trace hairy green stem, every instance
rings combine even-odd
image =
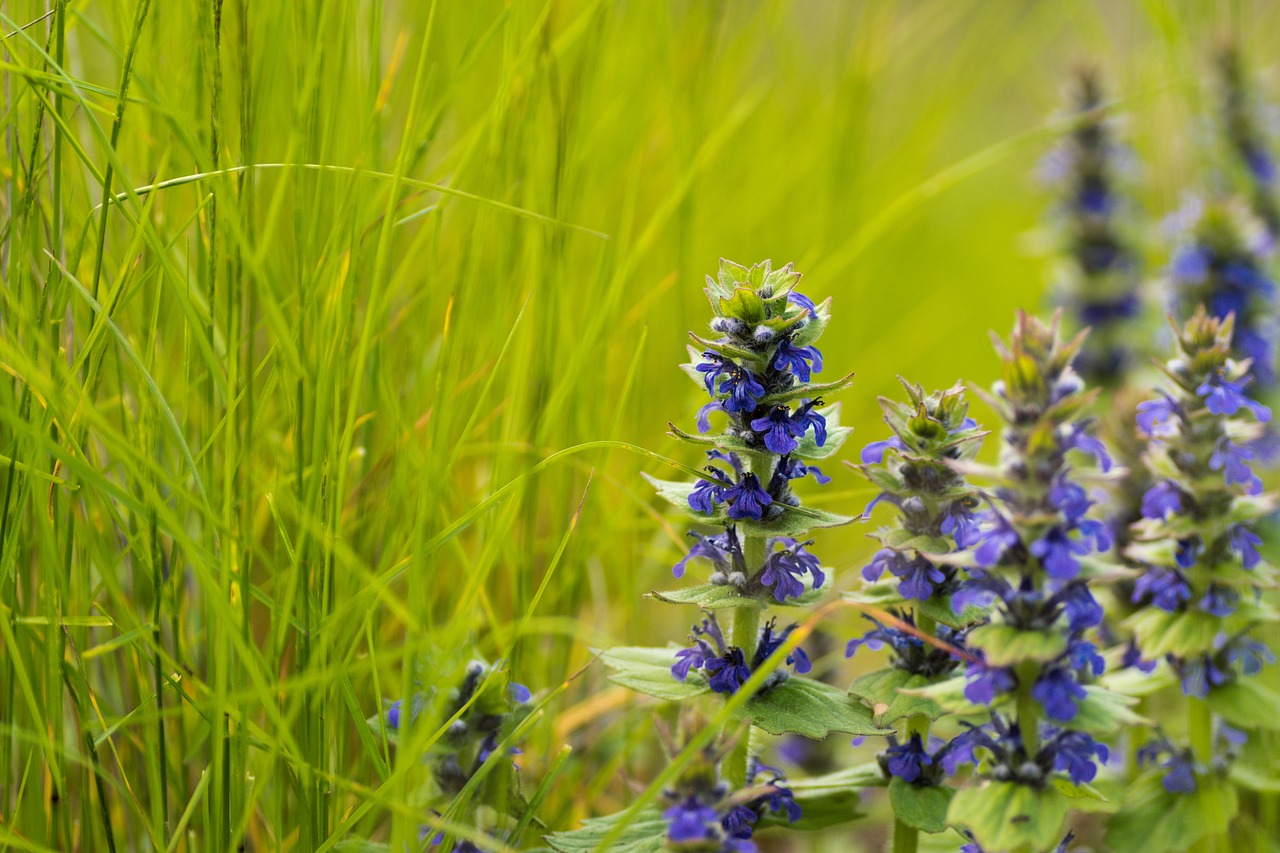
[[[1032,690],[1039,672],[1039,664],[1032,660],[1019,665],[1017,669],[1018,684],[1016,700],[1017,723],[1026,755],[1033,760],[1040,748],[1038,727],[1041,715],[1041,710],[1038,703],[1032,696]]]
[[[1212,712],[1204,700],[1193,697],[1188,697],[1188,732],[1191,747],[1198,770],[1207,770],[1212,766],[1213,756],[1213,727]],[[1221,837],[1215,833],[1205,833],[1191,849],[1197,853],[1216,853],[1221,847]]]

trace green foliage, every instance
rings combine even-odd
[[[781,684],[749,700],[740,715],[756,726],[774,735],[797,734],[814,739],[823,739],[834,731],[857,735],[884,735],[890,732],[873,722],[869,709],[837,688],[825,683],[802,677],[791,677]]]
[[[890,726],[902,719],[919,715],[935,720],[944,715],[945,711],[935,702],[906,691],[927,687],[931,683],[925,676],[912,674],[901,669],[890,667],[865,674],[854,681],[850,687],[850,693],[867,702],[871,708],[877,725]]]
[[[1234,787],[1226,780],[1210,775],[1197,775],[1197,790],[1190,794],[1174,794],[1167,791],[1160,782],[1160,773],[1146,773],[1134,781],[1126,791],[1122,808],[1108,823],[1107,844],[1117,850],[1141,850],[1153,853],[1188,849],[1204,836],[1224,833],[1238,809],[1238,797]]]
[[[645,810],[627,824],[621,835],[614,839],[608,848],[611,853],[656,853],[664,849],[667,823],[658,810]],[[570,831],[553,833],[546,837],[547,843],[559,853],[592,853],[618,824],[623,816],[619,813],[611,816],[585,820],[582,828]]]
[[[944,831],[948,822],[948,808],[952,799],[956,792],[952,789],[944,786],[915,786],[896,777],[890,781],[889,788],[890,801],[896,818],[907,826],[927,833],[936,833]]]
[[[879,765],[875,762],[815,777],[789,780],[788,785],[802,811],[802,817],[794,823],[788,822],[784,814],[767,813],[760,820],[758,827],[786,827],[791,830],[812,831],[823,829],[866,817],[858,811],[860,801],[859,792],[864,788],[882,786],[886,783]]]
[[[947,822],[967,829],[987,853],[1010,853],[1023,849],[1040,851],[1053,849],[1064,833],[1064,822],[1068,809],[1068,799],[1054,788],[1038,789],[1010,782],[989,781],[959,790],[951,800],[947,815]],[[1142,849],[1118,847],[1115,849]]]

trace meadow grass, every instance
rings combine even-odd
[[[1155,218],[1208,176],[1207,143],[1196,134],[1208,48],[1231,32],[1253,48],[1275,43],[1280,11],[1264,4],[1130,3],[524,2],[11,0],[0,8],[5,43],[0,272],[0,844],[11,850],[329,850],[354,837],[404,844],[418,837],[424,753],[441,732],[417,730],[394,748],[363,721],[424,685],[451,685],[475,655],[498,661],[541,696],[524,733],[523,778],[543,826],[557,828],[623,807],[661,771],[648,703],[605,681],[591,650],[614,643],[663,643],[687,631],[688,614],[640,598],[666,578],[684,540],[637,475],[699,460],[663,436],[667,420],[689,423],[699,394],[675,367],[705,310],[699,282],[721,257],[797,263],[811,297],[834,296],[841,331],[823,340],[832,373],[859,373],[843,409],[865,440],[884,437],[875,400],[902,374],[929,387],[992,377],[986,330],[1007,328],[1014,307],[1042,308],[1046,263],[1025,248],[1047,201],[1032,168],[1062,126],[1051,119],[1072,63],[1097,60],[1117,96],[1143,167],[1142,202]],[[856,526],[823,535],[824,554],[848,589],[872,545]],[[881,839],[857,824],[850,830],[788,842],[810,850],[874,849]],[[848,471],[818,501],[854,513],[871,495]]]

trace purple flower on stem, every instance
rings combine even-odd
[[[1263,643],[1242,637],[1237,637],[1226,646],[1226,660],[1232,666],[1237,667],[1241,675],[1252,676],[1260,672],[1264,664],[1274,663],[1276,658],[1273,652]]]
[[[751,421],[751,428],[763,436],[763,442],[770,451],[782,455],[789,454],[798,447],[798,438],[804,435],[805,429],[792,418],[787,406],[779,405],[771,408],[766,416]]]
[[[759,666],[779,648],[783,645],[789,636],[798,626],[793,624],[780,631],[776,629],[776,620],[770,619],[761,629],[756,651],[753,660],[753,668]],[[801,674],[808,673],[812,667],[811,662],[806,652],[800,647],[796,647],[786,656],[785,663],[793,667],[796,672]]]
[[[668,821],[667,840],[678,843],[692,843],[718,840],[719,816],[715,809],[702,803],[694,795],[689,797],[664,811],[663,815]]]
[[[712,400],[700,408],[696,416],[696,420],[697,428],[700,434],[704,434],[710,431],[711,427],[710,422],[710,414],[713,412],[727,412],[723,404],[717,400]]]
[[[1176,570],[1161,568],[1150,568],[1135,580],[1134,589],[1131,595],[1131,603],[1137,604],[1148,598],[1154,606],[1167,612],[1178,612],[1190,598],[1190,588],[1183,576]]]
[[[860,459],[865,464],[882,464],[886,451],[891,448],[902,452],[905,448],[900,438],[895,435],[885,440],[872,442],[866,445],[860,453]]]
[[[1189,749],[1177,749],[1168,739],[1163,738],[1146,743],[1138,748],[1136,755],[1139,765],[1150,764],[1157,764],[1166,771],[1161,781],[1163,786],[1169,793],[1180,794],[1194,793],[1197,787],[1194,770],[1194,757]]]
[[[697,482],[687,499],[689,506],[696,511],[709,515],[713,513],[715,505],[724,501],[726,492],[732,483],[724,472],[717,468],[709,466],[705,469],[712,477],[706,479],[702,479]]]
[[[1032,697],[1042,704],[1048,717],[1052,719],[1065,722],[1075,718],[1078,708],[1078,703],[1087,697],[1087,692],[1076,680],[1071,670],[1061,666],[1053,666],[1043,671],[1032,689]]]
[[[1205,398],[1205,405],[1212,414],[1223,416],[1235,415],[1242,408],[1247,408],[1260,423],[1269,422],[1271,414],[1269,408],[1249,398],[1244,392],[1245,383],[1232,382],[1219,374],[1197,387],[1196,393]]]
[[[989,568],[996,565],[1005,551],[1017,545],[1020,541],[1017,531],[998,512],[990,511],[982,514],[982,527],[973,553],[977,565],[984,568]]]
[[[1100,470],[1104,473],[1109,472],[1113,464],[1112,460],[1103,443],[1096,438],[1088,434],[1085,423],[1072,424],[1062,442],[1063,450],[1075,450],[1093,456]]]
[[[758,479],[754,473],[746,473],[738,483],[724,490],[719,499],[729,504],[728,514],[731,518],[738,519],[750,518],[757,521],[762,520],[764,508],[773,503],[773,498],[761,487]]]
[[[1067,470],[1063,469],[1054,480],[1049,489],[1047,496],[1049,503],[1066,517],[1069,522],[1075,522],[1082,518],[1093,504],[1084,488],[1069,479]]]
[[[1247,569],[1253,569],[1260,561],[1260,555],[1257,549],[1262,543],[1262,539],[1245,525],[1237,524],[1230,529],[1229,536],[1229,546],[1240,555],[1243,567]]]
[[[909,783],[916,782],[933,762],[933,758],[927,751],[919,733],[913,733],[905,744],[892,743],[885,751],[886,767],[889,773]]]
[[[805,399],[792,417],[798,431],[797,437],[802,436],[811,428],[813,429],[815,444],[818,448],[824,446],[827,437],[826,420],[824,416],[815,411],[816,407],[822,405],[822,400],[820,398],[812,400]]]
[[[1011,669],[1000,667],[992,667],[980,661],[973,661],[967,664],[965,675],[967,681],[963,692],[968,701],[981,705],[990,705],[998,695],[1010,692],[1016,688],[1017,680]]]
[[[753,412],[765,393],[764,387],[749,370],[737,366],[727,367],[718,389],[720,393],[730,395],[723,405],[726,410],[732,412]]]
[[[1168,437],[1177,434],[1178,429],[1174,419],[1181,414],[1181,409],[1172,398],[1165,394],[1160,400],[1146,401],[1138,405],[1137,423],[1140,430],[1147,436],[1153,438]]]
[[[1224,437],[1219,442],[1209,461],[1210,469],[1216,471],[1223,470],[1226,485],[1244,485],[1246,494],[1253,495],[1259,494],[1264,487],[1261,480],[1246,463],[1255,456],[1251,449],[1234,444],[1231,440]]]
[[[800,479],[807,475],[812,474],[819,485],[825,485],[831,482],[831,478],[823,473],[817,466],[806,463],[795,457],[788,456],[779,462],[777,474],[788,480]]]
[[[821,588],[825,580],[818,558],[806,551],[806,546],[812,544],[812,540],[802,543],[792,537],[776,537],[769,540],[770,549],[781,543],[784,550],[771,552],[766,559],[760,581],[763,585],[772,589],[775,599],[780,602],[803,595],[805,588],[800,576],[807,573],[813,578],[813,589]]]
[[[1106,762],[1109,757],[1109,750],[1105,745],[1096,741],[1086,733],[1072,730],[1063,730],[1056,735],[1048,746],[1054,753],[1054,768],[1067,772],[1073,784],[1078,786],[1092,781],[1097,775],[1097,762]],[[1059,849],[1064,849],[1071,839],[1069,834]]]
[[[1205,594],[1196,605],[1203,611],[1220,618],[1224,618],[1232,614],[1236,609],[1240,595],[1232,588],[1211,582]]]
[[[959,548],[968,548],[980,541],[982,535],[980,530],[981,518],[963,500],[957,500],[950,505],[939,529],[943,534],[951,535]]]
[[[696,366],[696,371],[703,374],[703,381],[708,394],[714,394],[714,383],[728,369],[732,369],[735,365],[716,353],[708,351],[702,354],[706,361]]]
[[[691,560],[698,558],[707,558],[718,568],[724,568],[729,566],[732,555],[736,548],[736,535],[729,531],[712,537],[703,536],[692,531],[688,534],[698,540],[684,558],[679,561],[673,568],[673,576],[680,579],[685,573],[687,565]]]
[[[780,371],[790,368],[793,374],[802,382],[809,382],[811,378],[811,373],[818,373],[822,371],[823,365],[822,355],[816,347],[810,346],[794,347],[789,337],[782,341],[778,346],[773,364],[774,369]]]
[[[1029,550],[1035,556],[1039,558],[1049,576],[1058,580],[1071,580],[1079,573],[1080,565],[1075,556],[1089,553],[1090,548],[1079,540],[1072,541],[1063,527],[1054,527],[1041,538],[1032,543]]]
[[[1206,698],[1213,687],[1221,686],[1230,680],[1231,674],[1219,667],[1209,654],[1175,663],[1181,678],[1181,685],[1184,695],[1191,696],[1201,699]]]
[[[1183,507],[1181,493],[1177,486],[1172,481],[1162,480],[1147,490],[1142,499],[1141,509],[1143,517],[1151,519],[1161,519],[1182,511]]]
[[[1069,630],[1073,632],[1083,631],[1101,624],[1105,612],[1084,583],[1075,582],[1067,585],[1052,598],[1054,602],[1062,606],[1062,611],[1067,617]]]
[[[811,317],[816,316],[816,305],[810,298],[796,291],[793,290],[788,293],[787,298],[788,303],[803,309],[809,311]]]

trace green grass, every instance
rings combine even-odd
[[[992,378],[987,329],[1007,330],[1015,306],[1042,307],[1047,265],[1024,249],[1047,201],[1029,174],[1051,139],[1065,73],[1079,59],[1101,62],[1144,166],[1141,199],[1154,219],[1207,178],[1211,152],[1191,129],[1205,108],[1206,51],[1231,31],[1261,52],[1280,34],[1280,11],[1259,4],[679,2],[189,2],[11,0],[0,11],[5,38],[0,275],[0,844],[15,850],[326,850],[353,836],[402,843],[418,833],[427,731],[392,749],[362,722],[424,679],[447,685],[479,653],[550,698],[529,722],[523,764],[527,792],[554,771],[538,816],[551,829],[623,807],[662,770],[647,704],[610,685],[590,662],[594,646],[680,639],[690,614],[639,597],[667,579],[684,531],[664,518],[639,475],[665,464],[627,445],[696,465],[695,455],[662,436],[668,420],[689,424],[699,396],[677,368],[687,331],[706,322],[700,282],[719,259],[796,261],[811,296],[835,295],[836,320],[822,347],[832,374],[858,371],[844,413],[867,440],[881,437],[875,400],[901,373],[928,386]],[[849,587],[870,543],[853,527],[821,535],[819,550]],[[854,511],[870,496],[848,471],[816,498],[820,506]],[[849,837],[836,832],[790,849],[849,850]]]

